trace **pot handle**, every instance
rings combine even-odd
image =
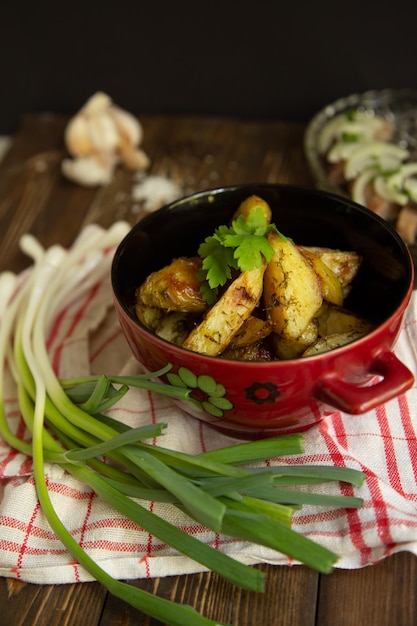
[[[397,358],[393,352],[386,351],[377,355],[368,369],[368,373],[381,376],[381,380],[366,387],[344,381],[336,371],[322,378],[315,393],[316,398],[342,411],[352,414],[361,414],[375,408],[408,390],[414,384],[414,374]]]

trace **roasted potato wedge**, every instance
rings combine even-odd
[[[265,320],[251,315],[243,322],[239,330],[232,340],[230,346],[231,349],[246,347],[268,336],[272,331],[272,324],[270,320]]]
[[[353,332],[363,334],[369,333],[373,328],[373,324],[368,320],[342,308],[333,306],[324,307],[317,318],[319,336],[324,337],[330,335],[350,333]]]
[[[135,309],[136,315],[140,322],[146,327],[154,332],[163,318],[166,314],[166,312],[159,308],[146,306],[139,298],[136,303]]]
[[[266,219],[267,223],[270,223],[272,218],[272,212],[268,203],[261,198],[253,194],[243,201],[239,206],[237,210],[234,214],[232,219],[235,220],[241,215],[243,215],[246,221],[247,220],[249,213],[253,210],[260,207]]]
[[[327,301],[339,306],[343,305],[344,295],[342,285],[338,277],[319,256],[310,250],[300,247],[299,248],[300,252],[309,259],[312,264],[315,271],[319,278],[323,297]]]
[[[268,318],[273,322],[274,332],[287,339],[297,339],[302,335],[322,304],[323,299],[320,282],[312,264],[291,240],[283,237],[277,233],[271,232],[268,236],[269,241],[275,252],[265,271],[264,284],[264,303]]]
[[[164,314],[155,330],[156,335],[178,346],[182,346],[190,331],[191,322],[189,314],[173,311]]]
[[[297,358],[312,344],[317,340],[318,336],[317,320],[312,320],[299,338],[286,338],[274,333],[271,334],[270,340],[273,352],[278,359],[287,360]]]
[[[183,344],[184,348],[207,355],[216,356],[223,352],[229,345],[233,337],[237,334],[243,323],[252,313],[261,298],[263,289],[263,278],[266,266],[266,261],[261,267],[253,270],[242,272],[230,285],[219,299],[207,313],[201,323],[192,331]]]
[[[169,312],[162,309],[145,306],[142,302],[137,302],[136,307],[136,314],[140,322],[158,336],[176,345],[181,346],[190,332],[194,316],[187,313],[172,311]]]
[[[255,342],[252,344],[238,348],[228,348],[221,354],[221,358],[225,358],[231,360],[258,362],[269,362],[275,360],[268,343],[263,340]]]
[[[346,287],[353,281],[359,270],[362,258],[358,253],[351,251],[342,251],[334,249],[318,247],[307,247],[303,246],[303,249],[312,252],[321,259],[324,264],[336,275],[341,283],[342,287]]]
[[[149,275],[139,289],[137,295],[137,302],[149,307],[158,308],[168,311],[174,311],[194,313],[201,313],[207,310],[208,306],[202,297],[200,290],[201,282],[196,278],[201,266],[201,259],[197,257],[180,257],[172,261],[172,263]]]
[[[312,356],[335,349],[353,342],[363,336],[363,333],[352,331],[350,332],[333,334],[319,339],[306,349],[301,356],[303,357]]]

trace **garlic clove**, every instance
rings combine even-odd
[[[120,140],[119,133],[113,120],[107,112],[98,112],[88,118],[87,123],[87,130],[89,138],[95,150],[99,152],[111,152],[117,150]]]
[[[96,156],[84,156],[74,159],[64,159],[61,166],[62,172],[65,177],[73,182],[90,187],[107,184],[112,180],[116,160],[110,158],[106,159],[100,158]]]
[[[96,113],[103,112],[108,110],[112,103],[112,99],[108,95],[103,92],[95,92],[86,102],[80,110],[81,114],[91,115],[95,115]]]
[[[81,156],[90,154],[94,149],[94,148],[89,136],[87,119],[80,115],[78,115],[71,119],[66,127],[64,139],[70,153],[74,156]]]
[[[143,135],[143,129],[138,119],[130,113],[113,104],[107,110],[112,117],[122,139],[133,146],[137,146],[141,143]]]
[[[148,168],[150,164],[150,160],[144,151],[139,148],[135,148],[127,145],[128,146],[121,146],[120,148],[121,158],[124,164],[129,168],[133,170],[143,170]]]

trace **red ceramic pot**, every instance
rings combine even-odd
[[[191,389],[189,401],[179,403],[187,413],[235,436],[253,438],[305,430],[322,419],[326,410],[336,409],[353,414],[363,413],[406,391],[413,383],[413,375],[395,355],[393,350],[413,288],[413,264],[407,247],[390,225],[368,210],[344,198],[321,191],[282,185],[253,184],[206,191],[177,201],[150,215],[133,227],[117,249],[113,262],[112,273],[115,306],[124,333],[135,357],[150,371],[155,371],[170,363],[173,369],[163,382],[179,383]],[[227,223],[241,201],[251,194],[261,196],[270,204],[277,228],[300,245],[329,247],[357,251],[364,259],[345,306],[375,322],[376,330],[346,346],[308,358],[263,363],[241,362],[205,356],[179,348],[155,336],[138,322],[134,313],[135,291],[147,275],[169,263],[174,257],[195,255],[199,244],[221,224]]]

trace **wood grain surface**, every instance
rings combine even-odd
[[[136,586],[176,601],[190,604],[209,618],[238,626],[409,626],[417,624],[417,569],[415,556],[402,552],[376,565],[355,571],[336,570],[330,575],[319,575],[302,566],[258,566],[266,575],[266,593],[258,594],[237,589],[213,573],[200,574],[134,581]],[[25,117],[13,140],[11,148],[0,165],[0,269],[22,270],[29,262],[18,250],[19,237],[25,232],[32,232],[46,246],[57,243],[69,246],[83,225],[93,222],[108,226],[116,219],[125,219],[134,224],[141,215],[131,193],[135,182],[132,172],[122,169],[117,171],[112,183],[105,187],[90,189],[74,185],[61,176],[60,166],[65,150],[62,137],[67,119],[49,115]],[[153,162],[149,174],[167,176],[178,182],[184,194],[218,186],[253,182],[292,183],[307,186],[312,185],[303,153],[303,125],[278,122],[260,122],[219,118],[150,116],[141,118],[144,129],[143,147]],[[156,626],[156,622],[111,596],[97,583],[44,586],[34,585],[0,577],[0,625],[8,626]]]

